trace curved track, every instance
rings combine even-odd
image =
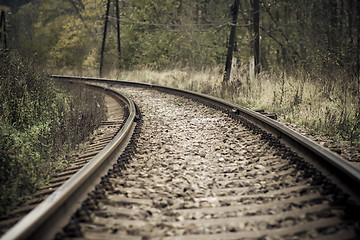
[[[100,182],[100,177],[106,173],[108,166],[112,164],[124,150],[132,135],[136,124],[135,120],[136,114],[136,110],[133,101],[115,91],[88,84],[91,87],[106,91],[108,95],[125,105],[125,110],[127,117],[123,122],[121,129],[118,130],[114,136],[106,136],[102,139],[103,143],[100,143],[101,147],[98,145],[82,158],[78,160],[75,164],[80,164],[81,169],[70,169],[77,173],[72,172],[70,180],[68,176],[59,176],[61,180],[55,178],[55,182],[65,182],[59,186],[50,186],[50,188],[58,187],[55,191],[51,190],[45,190],[47,194],[52,193],[29,213],[24,217],[13,227],[3,235],[1,239],[51,239],[58,230],[65,225],[72,213],[78,208],[96,183]],[[105,123],[113,127],[117,127],[118,121]],[[104,141],[108,143],[103,147]],[[34,207],[29,205],[31,207],[25,207],[31,209]]]
[[[125,112],[121,103],[112,97],[105,95],[105,100],[108,112],[108,117],[107,121],[102,121],[97,131],[96,135],[92,136],[86,144],[79,150],[71,156],[66,159],[68,163],[67,167],[53,175],[48,183],[43,186],[30,196],[26,196],[26,201],[20,204],[7,214],[1,217],[0,224],[0,236],[13,226],[40,203],[54,192],[59,187],[63,184],[75,174],[106,146],[114,137],[121,128],[123,121],[127,117]]]
[[[136,151],[130,150],[124,152],[113,166],[81,205],[63,230],[55,236],[59,239],[145,239],[150,238],[183,239],[356,239],[359,235],[359,192],[357,188],[360,177],[359,171],[349,165],[340,158],[280,124],[257,113],[220,99],[164,87],[103,79],[64,77],[79,81],[96,82],[101,85],[110,85],[115,89],[128,95],[139,105],[144,118],[137,120],[137,127],[142,126],[141,134],[135,138],[137,143]],[[42,233],[36,230],[38,237],[43,237]],[[189,98],[205,104],[194,103]],[[168,92],[182,96],[169,95]],[[59,76],[53,78],[65,78]]]

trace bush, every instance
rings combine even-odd
[[[22,59],[17,53],[1,51],[0,56],[0,98],[1,102],[0,111],[0,190],[1,194],[0,205],[0,214],[2,215],[12,206],[21,200],[23,196],[32,192],[48,180],[55,170],[63,166],[63,157],[97,128],[105,114],[104,100],[101,95],[74,85],[61,88],[50,81],[48,77],[38,72],[29,61]]]

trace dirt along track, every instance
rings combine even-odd
[[[355,239],[359,236],[359,206],[349,200],[346,195],[319,172],[292,152],[285,151],[282,145],[267,139],[221,111],[215,110],[182,97],[171,95],[148,89],[125,87],[119,87],[119,91],[124,93],[134,100],[142,112],[142,122],[141,133],[137,140],[136,150],[126,166],[122,165],[120,170],[115,166],[96,188],[91,201],[83,204],[83,208],[56,238],[62,239],[253,239]]]

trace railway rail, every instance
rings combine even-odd
[[[4,239],[46,238],[67,239],[214,239],[354,239],[359,238],[360,204],[359,190],[360,172],[341,158],[277,122],[258,113],[220,99],[186,91],[147,84],[104,79],[52,76],[57,79],[94,83],[124,94],[135,100],[141,111],[130,112],[132,127],[136,133],[132,138],[132,142],[119,157],[113,157],[116,162],[103,172],[100,183],[96,185],[89,184],[88,189],[93,188],[84,201],[78,201],[77,207],[71,207],[73,215],[60,221],[39,220],[34,224],[34,215],[19,223],[5,235]],[[83,195],[88,194],[74,187],[73,191]],[[62,222],[48,233],[51,224]],[[63,206],[69,205],[75,198],[62,202]],[[62,218],[60,213],[55,219]],[[49,223],[45,227],[41,222]]]
[[[49,183],[43,186],[30,196],[26,196],[26,200],[20,204],[7,214],[0,219],[0,236],[4,234],[9,229],[14,225],[29,212],[45,199],[75,174],[106,146],[114,137],[119,130],[120,130],[124,120],[127,116],[127,112],[123,108],[123,104],[113,97],[108,95],[104,95],[104,99],[107,107],[107,117],[106,121],[102,121],[97,131],[96,135],[92,136],[85,144],[84,146],[77,150],[78,151],[65,159],[68,163],[66,168],[58,171],[55,175],[51,176]]]
[[[107,121],[102,122],[99,130],[103,132],[94,137],[85,150],[71,160],[69,167],[52,177],[49,184],[45,186],[34,194],[20,207],[11,211],[9,215],[4,220],[0,221],[1,232],[5,231],[7,232],[0,239],[51,239],[56,232],[56,227],[60,228],[67,221],[66,216],[71,216],[72,210],[76,209],[81,202],[86,197],[86,193],[93,185],[97,183],[100,176],[106,173],[108,165],[116,160],[118,155],[123,151],[133,132],[135,125],[134,121],[136,112],[134,104],[131,100],[124,96],[111,90],[88,84],[88,87],[94,88],[107,93],[105,99],[108,103],[108,109],[110,117]],[[16,223],[8,232],[7,229]]]

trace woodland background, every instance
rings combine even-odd
[[[111,69],[119,67],[126,69],[142,66],[158,69],[173,67],[188,67],[200,69],[205,67],[222,65],[225,60],[231,22],[230,6],[233,0],[120,0],[121,46],[121,59],[118,63],[116,40],[116,25],[115,0],[111,0],[109,21],[110,23],[106,48],[106,66]],[[261,69],[266,70],[300,69],[309,72],[315,71],[331,80],[334,72],[346,72],[350,77],[358,72],[359,38],[359,24],[360,6],[358,0],[276,0],[261,0],[260,5],[260,35]],[[5,4],[11,7],[7,12],[8,18],[8,47],[17,49],[26,56],[39,58],[47,66],[57,69],[73,69],[78,70],[97,69],[99,65],[101,44],[103,32],[107,0],[19,0],[11,1],[1,0],[0,4]],[[256,0],[240,0],[235,53],[239,63],[247,63],[253,54],[253,5]]]

